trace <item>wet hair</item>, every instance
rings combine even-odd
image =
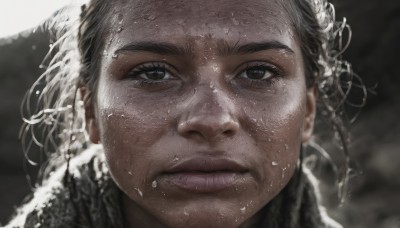
[[[48,154],[50,163],[42,172],[42,178],[46,178],[49,173],[61,164],[68,163],[73,156],[86,148],[90,144],[85,128],[85,115],[93,115],[84,111],[84,105],[93,105],[92,99],[96,94],[96,88],[100,56],[108,54],[103,52],[104,47],[107,43],[105,38],[110,30],[105,19],[114,12],[110,12],[112,1],[102,0],[92,0],[79,8],[74,7],[64,9],[54,20],[49,22],[49,26],[58,38],[51,48],[48,58],[46,70],[28,92],[23,102],[22,109],[24,123],[21,134],[25,153],[27,154],[33,142],[38,145]],[[334,6],[324,0],[281,0],[283,6],[290,18],[294,32],[300,44],[305,66],[306,84],[309,88],[315,85],[318,91],[318,116],[330,125],[337,140],[338,148],[343,154],[344,160],[338,180],[341,192],[345,192],[348,176],[350,158],[348,154],[349,135],[347,128],[350,119],[346,117],[344,110],[345,105],[363,106],[365,99],[358,105],[352,104],[346,99],[356,80],[360,85],[361,81],[352,70],[351,65],[340,57],[350,43],[351,31],[345,19],[341,22],[336,22]],[[323,149],[313,140],[310,145],[315,147],[324,156],[329,157]],[[83,85],[89,89],[82,98],[79,90]],[[315,194],[312,185],[306,185],[305,189]],[[310,203],[318,204],[315,198],[310,197]],[[365,88],[361,86],[362,90],[366,94]]]

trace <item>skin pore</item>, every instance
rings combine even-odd
[[[315,94],[313,88],[306,88],[303,59],[300,47],[281,2],[277,0],[261,0],[241,1],[237,0],[177,1],[147,0],[143,1],[116,1],[112,5],[108,27],[111,32],[106,38],[93,106],[93,110],[87,110],[88,129],[92,142],[103,144],[111,176],[122,191],[122,204],[127,227],[253,227],[258,221],[257,213],[286,186],[296,169],[301,144],[311,137],[315,109]]]

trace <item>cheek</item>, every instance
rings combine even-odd
[[[298,94],[302,94],[300,91],[294,92],[293,91],[282,94],[272,102],[264,101],[253,102],[251,106],[249,106],[245,112],[247,121],[243,124],[259,150],[262,153],[259,162],[259,167],[261,167],[260,176],[261,182],[266,184],[265,188],[273,192],[278,193],[288,182],[292,176],[296,168],[299,157],[302,135],[302,130],[305,112],[305,97]]]
[[[155,154],[151,148],[160,138],[164,134],[170,129],[167,116],[160,108],[156,108],[153,104],[148,104],[134,100],[130,96],[128,90],[120,89],[113,90],[112,82],[106,87],[102,88],[103,93],[97,97],[97,116],[100,133],[100,137],[105,153],[110,172],[117,184],[125,193],[133,198],[142,196],[146,188],[148,189],[152,182],[151,179],[158,170],[159,164],[165,159],[159,154]]]

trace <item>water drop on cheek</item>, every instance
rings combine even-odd
[[[155,179],[152,183],[152,188],[157,188],[157,181]]]
[[[245,213],[246,209],[246,207],[242,207],[241,209],[240,207],[240,211],[243,213]]]
[[[138,193],[140,197],[143,197],[143,192],[138,188],[134,188]]]
[[[272,166],[277,166],[278,164],[278,163],[274,161],[270,164],[272,164]]]
[[[179,161],[179,157],[177,156],[175,156],[173,160],[173,162],[178,162]]]
[[[189,216],[189,214],[186,210],[185,208],[184,210],[184,214],[185,216]]]

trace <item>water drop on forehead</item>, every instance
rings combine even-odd
[[[240,25],[239,24],[239,21],[235,18],[232,18],[232,23],[236,26]]]
[[[145,14],[144,19],[152,21],[156,19],[156,16],[154,15],[146,15]]]

